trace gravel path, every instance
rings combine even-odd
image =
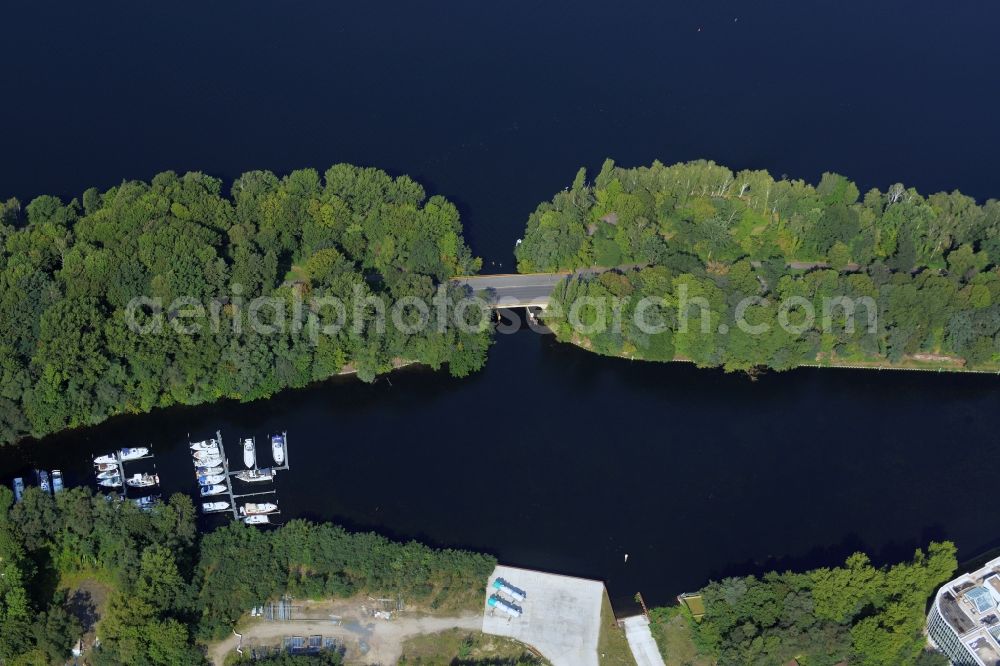
[[[342,640],[347,646],[347,663],[395,665],[401,655],[403,642],[413,636],[440,632],[454,628],[480,631],[482,627],[482,613],[468,613],[459,616],[449,617],[398,617],[392,620],[382,620],[369,618],[361,619],[344,616],[342,625],[335,625],[328,621],[261,622],[243,629],[242,642],[245,647],[252,640],[258,644],[275,644],[284,636],[305,636],[317,634]],[[215,666],[222,666],[228,653],[235,650],[240,640],[235,634],[209,648],[209,657]],[[369,645],[369,652],[365,655],[360,655],[359,643],[362,639]]]

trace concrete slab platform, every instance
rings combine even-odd
[[[665,666],[663,659],[649,628],[649,622],[644,614],[623,619],[623,623],[630,648],[638,666]]]
[[[484,602],[483,633],[511,637],[536,649],[555,666],[598,666],[597,649],[600,631],[600,617],[605,588],[602,582],[498,565],[488,581]],[[512,617],[489,606],[487,600],[494,590],[491,584],[499,577],[526,592],[526,600],[516,603],[524,610],[519,617]]]

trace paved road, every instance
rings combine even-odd
[[[649,628],[649,623],[644,615],[627,618],[623,621],[629,645],[638,666],[664,666],[664,662]]]
[[[613,267],[594,267],[562,272],[517,274],[501,274],[457,277],[450,280],[454,283],[468,286],[476,293],[488,290],[498,301],[497,305],[504,307],[544,306],[548,304],[554,286],[561,280],[569,276],[592,276],[611,270],[627,271],[642,268],[644,264],[630,264]]]
[[[476,293],[488,291],[490,296],[498,299],[498,304],[513,307],[532,305],[546,305],[555,285],[571,273],[547,273],[474,276],[455,278],[453,282],[470,287]]]

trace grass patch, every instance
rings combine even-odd
[[[603,666],[635,666],[636,662],[633,657],[623,628],[618,625],[606,592],[603,597],[601,611],[601,622],[598,649],[599,663]]]
[[[308,273],[303,266],[296,265],[292,265],[288,272],[284,275],[284,284],[292,284],[296,282],[307,282],[309,278]]]
[[[59,589],[66,590],[66,610],[79,620],[84,630],[83,640],[85,644],[91,644],[96,636],[96,627],[106,610],[108,601],[115,587],[107,573],[102,570],[93,570],[64,574],[59,580]]]
[[[715,663],[713,659],[700,653],[695,640],[693,621],[680,606],[664,607],[650,610],[651,625],[650,629],[662,655],[666,666],[713,666]]]
[[[486,666],[549,666],[549,661],[533,654],[528,646],[509,638],[486,635],[481,632],[458,629],[454,629],[443,632],[413,637],[405,641],[399,664],[427,666],[471,666],[479,664]]]

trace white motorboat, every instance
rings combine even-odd
[[[215,485],[203,486],[200,487],[200,493],[202,497],[212,496],[221,494],[227,491],[227,486],[222,484],[213,484]]]
[[[20,502],[23,496],[25,488],[23,478],[18,477],[13,480],[13,488],[14,492],[15,502]]]
[[[55,494],[63,491],[65,487],[61,470],[53,470],[51,474],[52,478],[52,484],[53,494]]]
[[[221,457],[218,451],[202,451],[193,453],[193,457],[198,466],[213,466],[219,462],[221,462]]]
[[[214,474],[212,475],[199,475],[198,480],[199,485],[208,486],[218,484],[224,482],[225,478],[225,474]]]
[[[105,466],[112,466],[117,468],[118,460],[116,454],[104,454],[94,459],[94,464],[104,471]]]
[[[220,474],[224,472],[223,466],[200,466],[196,468],[196,475],[200,476],[203,475],[209,475]]]
[[[272,481],[276,474],[275,470],[268,468],[245,471],[235,474],[235,477],[240,480],[246,482],[259,482]]]
[[[238,509],[240,514],[246,516],[264,514],[274,513],[278,511],[278,506],[273,503],[248,503]]]
[[[98,481],[98,485],[102,487],[109,488],[117,488],[122,486],[122,482],[120,476],[116,476],[108,479],[103,479]]]
[[[259,514],[254,515],[250,515],[243,518],[244,522],[249,525],[253,525],[266,524],[270,523],[269,515]]]
[[[119,469],[117,463],[111,462],[107,463],[99,463],[95,464],[98,472],[102,472],[115,470]]]
[[[135,460],[147,456],[149,453],[149,449],[145,447],[137,447],[133,448],[124,448],[119,451],[120,459],[123,461]]]
[[[255,444],[253,438],[246,438],[243,442],[243,458],[245,466],[249,469],[253,469],[255,465]]]
[[[101,480],[105,479],[114,478],[120,476],[119,469],[118,471],[117,467],[112,470],[100,472],[97,475],[97,479]]]
[[[216,440],[207,440],[190,444],[190,449],[193,451],[218,451],[218,446]]]
[[[157,474],[134,474],[133,476],[125,480],[126,484],[132,487],[140,488],[153,486],[159,484],[159,478]]]
[[[228,502],[220,502],[212,502],[202,503],[201,507],[204,513],[209,513],[223,511],[228,510],[230,506]]]
[[[271,435],[272,457],[276,466],[280,466],[284,464],[285,456],[285,434],[276,435]]]

